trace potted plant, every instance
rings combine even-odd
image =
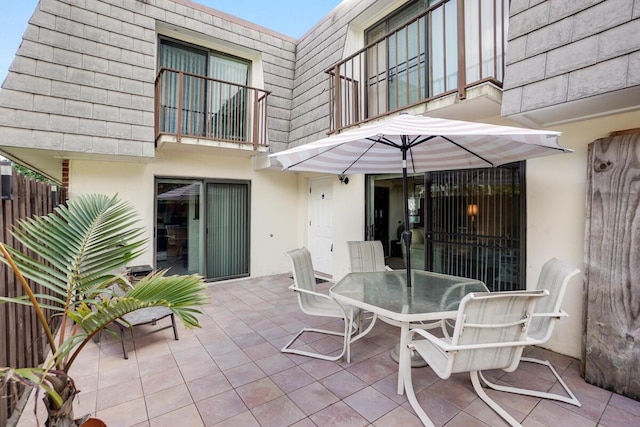
[[[130,204],[104,195],[84,195],[68,203],[68,207],[60,205],[49,215],[21,220],[11,233],[23,247],[23,251],[0,244],[1,260],[14,271],[24,290],[24,295],[14,298],[0,296],[0,303],[26,304],[32,307],[44,329],[52,355],[43,366],[26,368],[0,367],[0,387],[13,383],[21,383],[37,387],[37,392],[42,392],[48,417],[46,423],[47,427],[66,427],[82,425],[88,416],[75,420],[73,413],[73,400],[78,392],[68,372],[80,352],[95,335],[121,316],[141,308],[157,306],[168,307],[188,327],[200,327],[196,316],[202,313],[198,307],[206,303],[203,278],[197,275],[177,276],[166,276],[166,271],[153,272],[143,278],[133,287],[126,276],[113,273],[139,256],[146,241],[141,237],[143,230],[135,226],[136,219],[135,212]],[[43,313],[44,308],[54,310],[62,319],[57,341]],[[109,295],[109,286],[115,283],[123,285],[127,290],[123,296]],[[50,295],[34,293],[26,278],[50,290]]]

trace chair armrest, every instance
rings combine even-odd
[[[334,299],[329,296],[328,295],[313,291],[296,287],[294,283],[293,285],[289,286],[289,289],[293,290],[295,292],[299,292],[324,298],[327,298],[332,300],[335,301]]]
[[[548,317],[555,318],[570,317],[568,316],[570,315],[563,310],[558,311],[560,312],[546,313],[534,313],[530,316],[533,317]]]
[[[336,304],[342,312],[346,319],[351,319],[351,316],[347,316],[346,311],[342,304],[341,304],[335,299],[328,295],[313,291],[299,288],[294,285],[289,286],[289,289],[293,290],[294,292],[298,292],[329,300]],[[347,306],[353,314],[355,307],[351,306]]]
[[[413,339],[413,335],[416,334],[420,335],[424,338],[431,342],[435,345],[441,348],[445,351],[454,347],[446,341],[432,334],[421,328],[414,328],[409,330],[407,337],[408,338],[407,342],[411,343]]]
[[[519,341],[497,343],[493,343],[489,346],[486,344],[450,345],[450,343],[427,332],[421,329],[411,329],[408,334],[408,338],[412,339],[413,334],[417,333],[422,336],[435,345],[439,347],[446,352],[450,352],[464,350],[480,349],[490,347],[494,348],[497,347],[501,347],[524,346],[536,344],[536,341],[529,338]]]

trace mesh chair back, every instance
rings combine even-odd
[[[535,309],[535,313],[560,313],[562,303],[567,286],[571,278],[578,274],[580,270],[570,266],[554,257],[546,262],[543,266],[538,280],[536,290],[545,289],[549,291],[549,297],[539,300]],[[535,317],[532,321],[529,332],[529,336],[534,339],[542,341],[547,341],[551,336],[555,322],[559,318],[548,316]]]
[[[349,254],[351,272],[372,272],[385,271],[385,264],[383,247],[381,241],[351,241],[347,242]]]
[[[286,252],[292,262],[292,269],[295,287],[311,291],[316,292],[316,281],[310,252],[305,248],[300,248]],[[315,298],[311,295],[299,292],[297,293],[301,306],[309,306],[314,304]]]
[[[497,369],[514,370],[517,366],[524,346],[528,344],[527,337],[528,328],[536,301],[549,293],[537,290],[533,291],[481,293],[472,293],[468,295],[461,301],[451,344],[460,347],[452,355],[450,359],[451,367],[450,373]]]

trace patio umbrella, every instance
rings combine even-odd
[[[410,240],[412,234],[408,231],[409,217],[407,173],[493,167],[517,161],[572,151],[559,146],[557,140],[559,132],[512,127],[411,115],[404,113],[385,120],[368,124],[300,146],[269,155],[281,163],[284,170],[341,174],[359,174],[398,173],[402,170],[405,230],[402,234],[402,241],[406,247],[407,285],[411,286]]]

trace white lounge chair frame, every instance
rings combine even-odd
[[[412,384],[412,370],[409,363],[411,352],[416,351],[426,360],[433,371],[442,379],[447,379],[454,373],[469,372],[473,387],[479,397],[512,426],[521,426],[517,421],[484,392],[479,377],[480,370],[501,369],[511,372],[517,368],[524,347],[534,342],[527,335],[535,305],[538,300],[548,295],[546,290],[529,291],[471,293],[464,297],[460,304],[454,331],[451,337],[440,338],[423,329],[411,329],[407,335],[408,347],[401,350],[401,357],[405,358],[403,372],[407,397],[412,407],[425,426],[433,427],[434,425],[418,401]],[[425,339],[413,339],[416,334]]]

